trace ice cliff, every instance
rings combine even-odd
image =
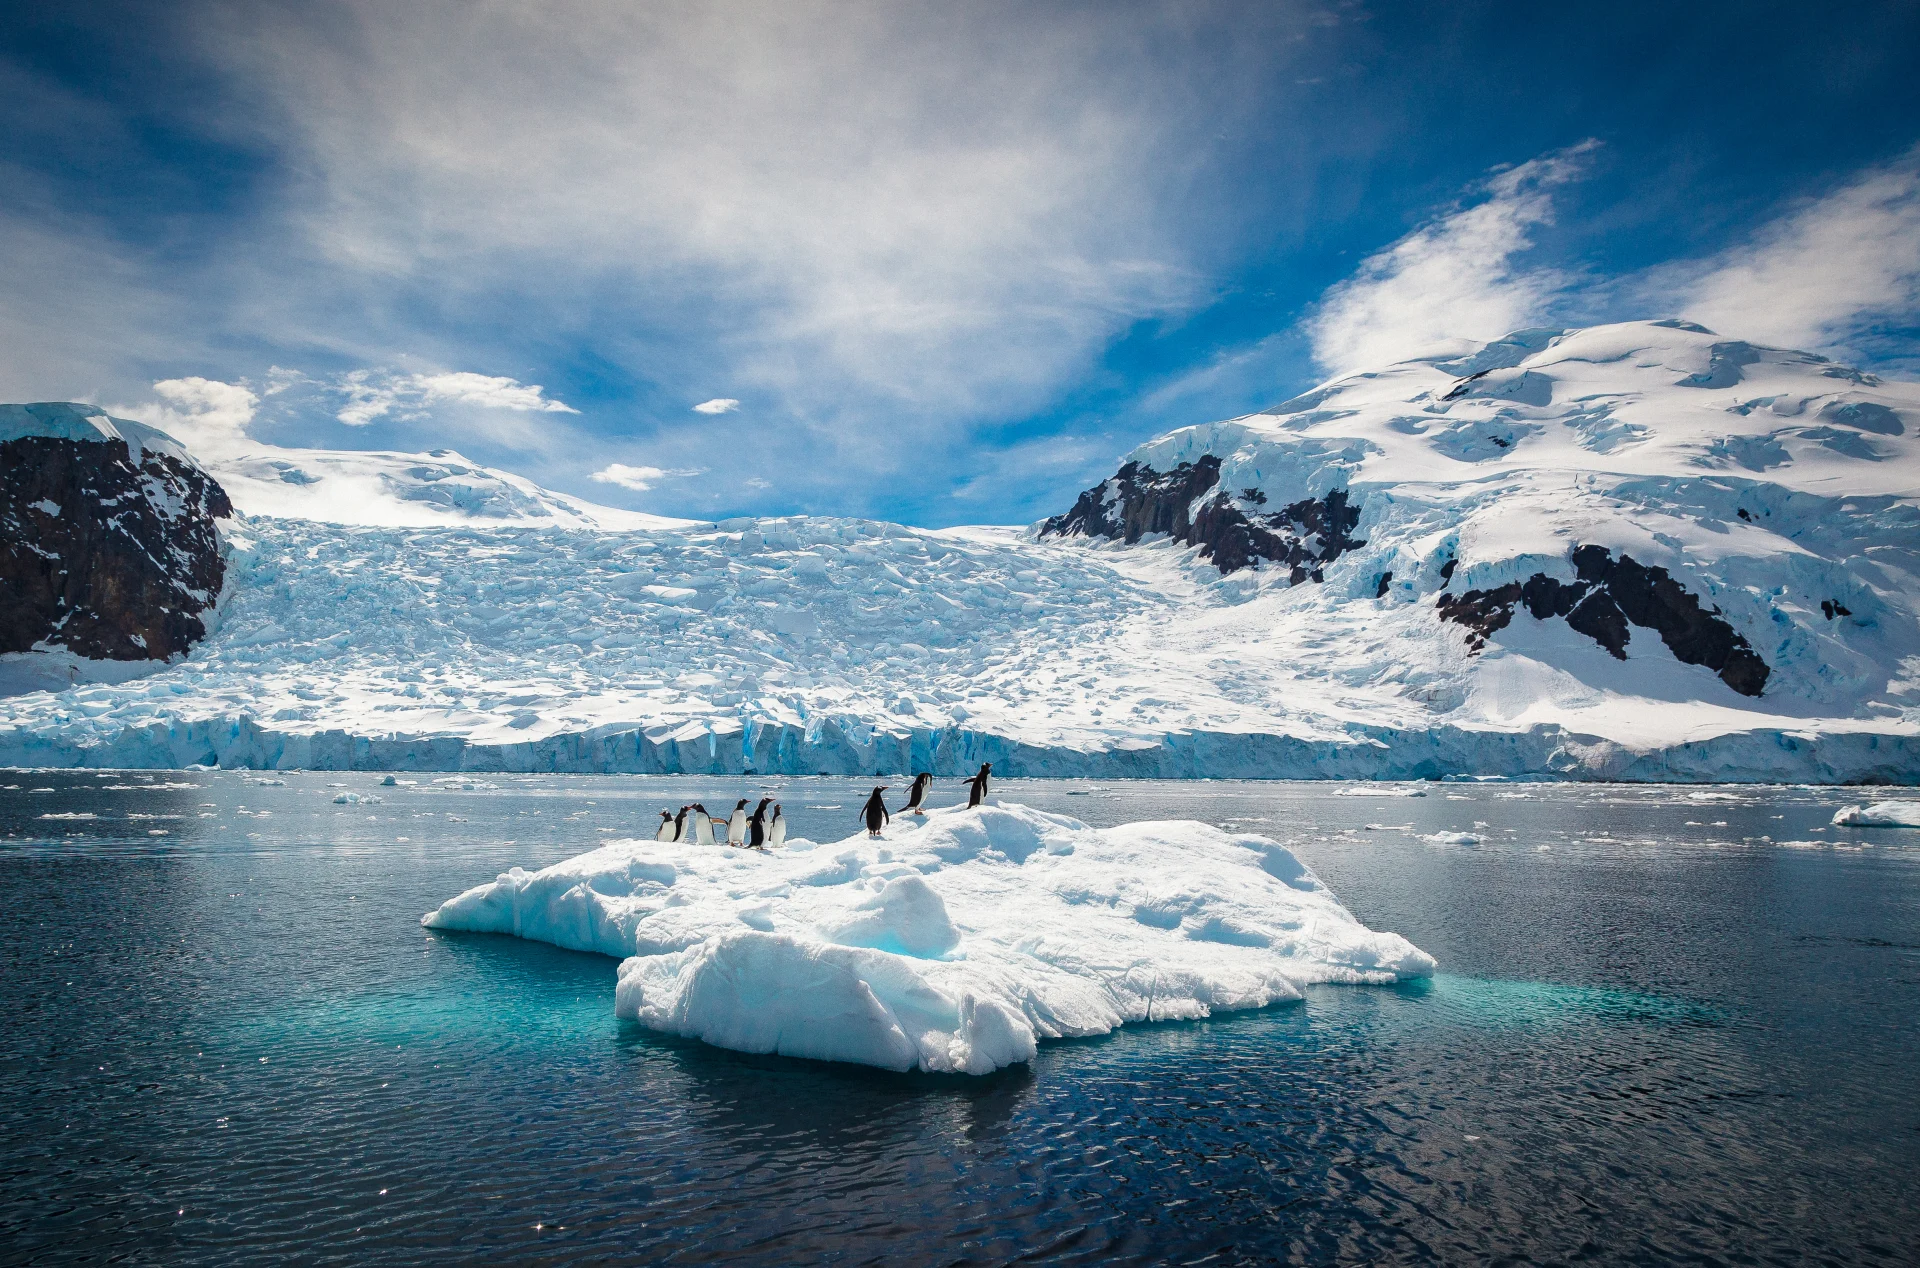
[[[622,958],[614,1003],[617,1013],[655,1029],[742,1051],[862,1063],[890,1069],[979,1074],[1033,1057],[1038,1040],[1105,1034],[1126,1023],[1197,1018],[1300,998],[1302,986],[1319,983],[1383,984],[1431,975],[1435,962],[1402,937],[1365,929],[1293,854],[1272,841],[1189,822],[1154,822],[1097,830],[1072,819],[1005,802],[893,820],[882,840],[859,835],[829,846],[796,841],[771,854],[714,846],[619,841],[537,872],[517,869],[453,898],[421,920],[428,928],[507,934]]]
[[[1337,380],[1267,413],[1179,430],[1144,444],[1065,514],[1033,529],[924,530],[823,516],[608,529],[492,510],[410,528],[242,515],[226,532],[229,578],[217,628],[186,660],[136,683],[0,696],[0,763],[810,773],[963,772],[988,759],[1004,774],[1418,778],[1454,774],[1640,779],[1920,783],[1920,391],[1802,353],[1743,344],[1683,323],[1632,323],[1570,332],[1527,331],[1459,358],[1415,361]]]

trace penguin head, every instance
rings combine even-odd
[[[747,805],[747,798],[740,798],[736,804],[736,810],[742,809]]]

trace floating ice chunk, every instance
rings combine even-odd
[[[1427,797],[1427,791],[1417,787],[1365,784],[1345,787],[1335,790],[1334,795],[1346,797]]]
[[[534,873],[516,868],[445,903],[421,921],[430,928],[504,933],[623,958],[615,998],[616,1012],[652,1028],[736,1049],[909,1069],[980,1073],[1030,1058],[1041,1039],[1102,1034],[1126,1022],[1200,1017],[1297,998],[1309,982],[1384,983],[1431,974],[1435,962],[1403,938],[1364,928],[1290,851],[1267,839],[1191,822],[1147,823],[1104,829],[1005,802],[933,812],[921,823],[893,825],[881,841],[860,834],[829,846],[763,854],[642,841],[616,842]]]
[[[1849,806],[1836,813],[1832,821],[1837,826],[1872,827],[1920,827],[1920,802],[1912,801],[1891,800],[1871,803],[1866,806]]]
[[[1457,832],[1443,832],[1426,835],[1423,839],[1433,844],[1466,846],[1477,845],[1481,843],[1481,838],[1470,833]]]
[[[336,795],[332,798],[333,804],[380,804],[382,800],[377,794],[346,791]]]

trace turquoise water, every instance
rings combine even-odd
[[[540,866],[647,823],[659,806],[745,795],[716,780],[492,777],[495,789],[376,788],[374,776],[289,775],[276,787],[237,772],[1,774],[0,873],[10,919],[0,934],[0,1260],[252,1262],[1053,1262],[1912,1262],[1920,1253],[1911,1199],[1920,1161],[1920,831],[1835,831],[1826,824],[1851,791],[1434,785],[1423,799],[1341,798],[1329,784],[1004,782],[997,793],[1100,823],[1187,816],[1263,832],[1292,844],[1367,924],[1404,933],[1441,960],[1435,980],[1391,989],[1315,988],[1302,1004],[1043,1046],[1036,1062],[983,1080],[910,1076],[731,1053],[648,1033],[611,1016],[613,961],[498,937],[430,934],[418,914],[510,865]],[[800,833],[844,836],[863,788],[824,779],[775,781]],[[380,804],[333,805],[339,791],[377,792]],[[1425,840],[1440,831],[1477,835],[1471,847]]]

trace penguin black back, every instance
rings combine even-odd
[[[991,763],[983,763],[977,775],[969,781],[969,795],[968,808],[981,806],[986,800],[988,793]]]
[[[884,801],[882,794],[886,791],[885,786],[875,786],[862,811],[862,818],[869,832],[877,835],[891,818]]]
[[[763,848],[766,842],[767,829],[766,812],[772,798],[763,798],[751,816],[748,823],[748,846],[752,848]]]

